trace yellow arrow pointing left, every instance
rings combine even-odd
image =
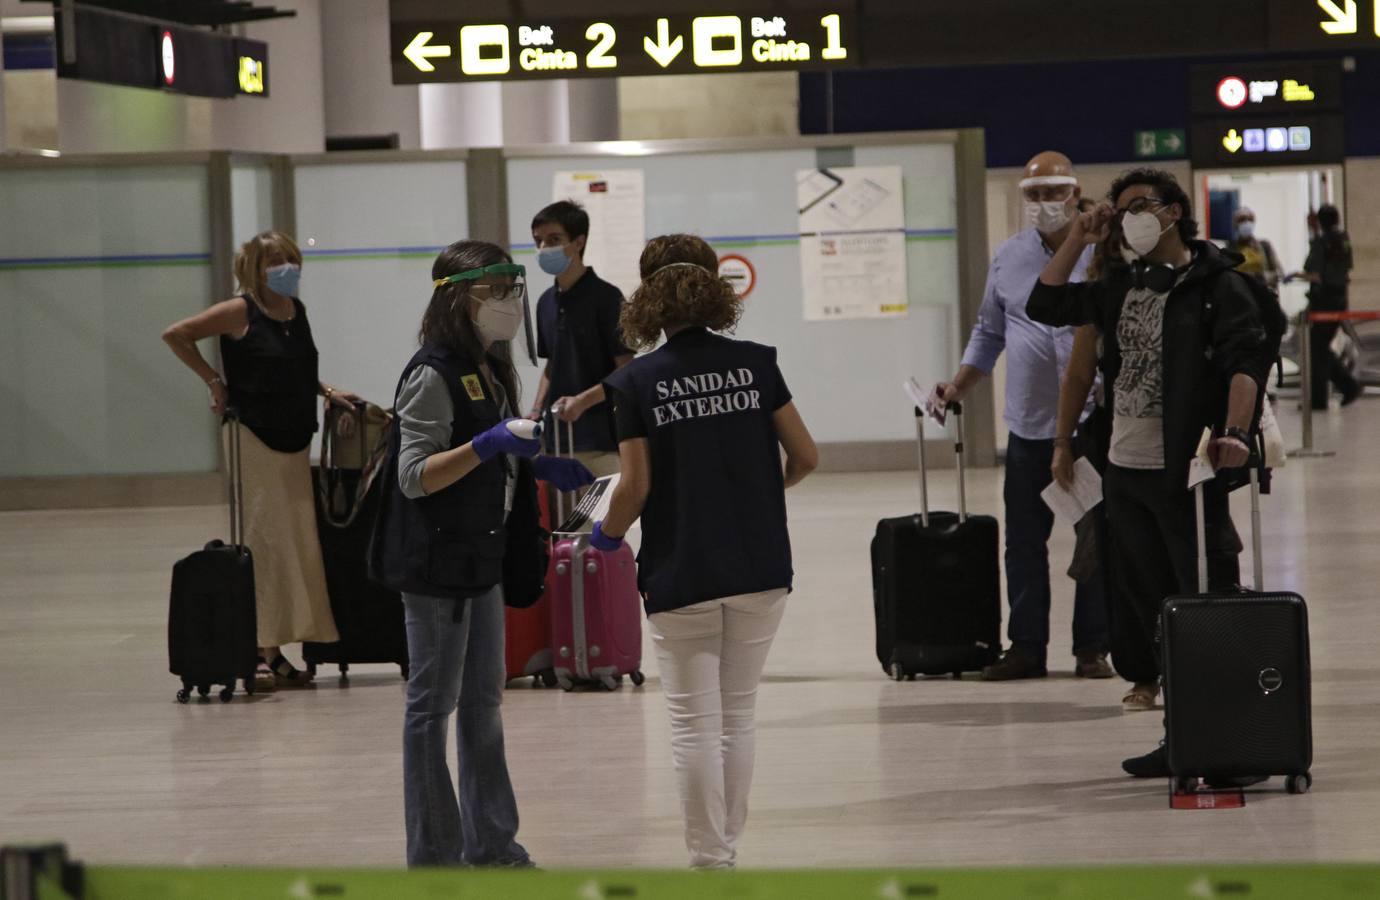
[[[421,72],[428,73],[435,71],[435,66],[429,61],[428,57],[451,57],[452,49],[449,45],[439,46],[426,46],[435,33],[430,31],[422,31],[417,34],[403,51],[403,55]]]

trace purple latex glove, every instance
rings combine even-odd
[[[613,552],[619,549],[624,543],[623,538],[614,538],[603,533],[602,522],[596,522],[589,543],[592,548],[605,552]]]
[[[593,483],[596,477],[579,460],[541,455],[533,459],[533,473],[537,479],[549,483],[561,492],[570,492]]]
[[[540,442],[535,439],[524,439],[513,433],[508,427],[509,422],[523,422],[527,420],[515,419],[505,420],[476,436],[472,441],[472,447],[482,462],[487,462],[500,454],[507,454],[529,458],[534,456],[540,451]]]

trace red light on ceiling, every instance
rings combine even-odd
[[[175,51],[172,32],[164,30],[161,40],[161,56],[163,77],[166,85],[170,86],[174,84],[176,66]]]

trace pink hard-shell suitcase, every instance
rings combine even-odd
[[[586,536],[559,538],[551,563],[554,577],[549,582],[555,589],[551,607],[553,664],[557,681],[567,691],[580,682],[594,681],[613,691],[627,674],[638,687],[646,680],[640,670],[642,646],[641,606],[634,555],[627,543],[610,554],[590,547]]]
[[[646,681],[640,669],[642,650],[642,604],[637,582],[637,567],[632,549],[625,543],[612,554],[592,548],[586,534],[573,532],[572,522],[585,523],[597,505],[599,485],[595,485],[569,519],[556,528],[566,527],[567,533],[556,532],[547,583],[550,592],[551,654],[556,680],[567,692],[582,682],[596,682],[609,691],[617,688],[626,674],[637,687]],[[559,428],[554,428],[556,455],[561,455]],[[563,513],[563,502],[558,501],[558,510]]]

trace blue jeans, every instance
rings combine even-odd
[[[410,665],[405,718],[403,767],[408,866],[511,865],[528,861],[527,851],[514,840],[519,825],[516,802],[506,763],[500,706],[505,682],[504,643],[504,602],[500,587],[465,601],[403,593]],[[450,714],[456,713],[456,741],[460,789],[458,802],[446,756]],[[456,621],[455,603],[465,605]]]
[[[1008,638],[1014,646],[1043,662],[1047,653],[1051,596],[1048,542],[1056,518],[1039,494],[1052,482],[1051,466],[1053,454],[1053,440],[1028,440],[1011,433],[1006,454],[1004,492],[1006,536],[1005,554],[1009,607]],[[1108,618],[1105,593],[1099,576],[1088,585],[1076,585],[1073,627],[1073,646],[1075,654],[1090,652],[1104,653],[1108,647]]]

